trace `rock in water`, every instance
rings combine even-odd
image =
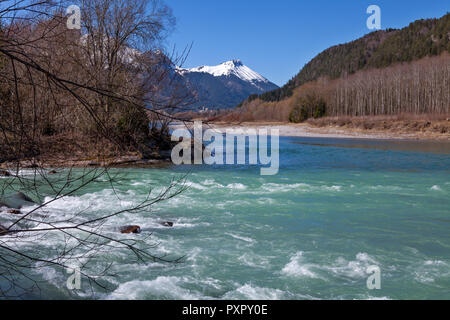
[[[31,198],[20,192],[19,191],[16,195],[18,198],[24,201],[30,202],[34,202]]]
[[[0,206],[3,205],[9,208],[16,209],[20,209],[23,207],[36,205],[37,203],[35,202],[30,198],[24,194],[20,192],[14,194],[6,196],[5,197],[0,199]]]
[[[172,222],[162,222],[160,223],[162,226],[169,227],[173,227],[174,223]]]
[[[7,213],[14,214],[16,215],[21,214],[21,211],[17,209],[11,209],[7,210]]]
[[[138,227],[137,225],[135,226],[125,226],[120,228],[120,232],[123,234],[128,234],[132,233],[136,234],[141,233],[141,229],[139,225]]]
[[[8,177],[11,176],[10,172],[9,172],[5,170],[0,169],[0,176]]]

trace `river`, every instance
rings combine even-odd
[[[142,234],[122,236],[158,245],[148,250],[157,255],[166,254],[168,258],[185,257],[180,263],[145,262],[136,264],[130,252],[119,250],[96,255],[96,262],[111,262],[115,277],[106,276],[101,280],[109,286],[108,290],[96,288],[92,291],[86,279],[81,278],[81,290],[71,293],[65,285],[69,274],[63,270],[49,266],[29,272],[31,276],[40,280],[40,292],[29,293],[28,298],[137,299],[450,299],[450,143],[377,141],[373,140],[302,138],[281,137],[280,142],[280,169],[276,176],[261,176],[259,166],[182,166],[157,169],[112,169],[119,175],[115,191],[107,184],[99,182],[68,198],[51,203],[45,212],[63,217],[76,211],[94,217],[138,203],[146,197],[151,186],[154,196],[172,181],[186,175],[187,190],[170,200],[156,204],[150,211],[124,214],[111,219],[102,228],[114,235],[118,226],[136,224],[141,226]],[[62,244],[58,235],[23,245],[23,250],[46,253]],[[369,290],[366,285],[370,265],[379,267],[381,278],[381,290]],[[172,228],[160,225],[161,220],[175,222]]]

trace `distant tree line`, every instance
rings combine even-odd
[[[444,52],[440,56],[428,57],[408,63],[399,63],[385,68],[361,70],[351,75],[346,75],[336,79],[322,77],[317,80],[308,82],[295,89],[291,97],[275,102],[269,102],[258,99],[248,102],[228,116],[228,120],[239,121],[282,121],[301,122],[311,118],[319,118],[325,116],[367,116],[407,114],[416,115],[450,115],[450,54]]]
[[[433,58],[427,58],[413,63],[396,65],[387,68],[366,70],[357,73],[351,76],[336,80],[329,89],[324,89],[324,94],[328,95],[327,114],[331,116],[338,116],[342,115],[353,116],[386,115],[394,115],[402,113],[413,114],[450,114],[450,57],[447,53],[442,56]]]

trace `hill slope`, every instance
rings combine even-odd
[[[279,101],[292,95],[294,89],[308,82],[324,77],[335,79],[347,74],[353,74],[359,70],[387,67],[399,62],[408,62],[421,59],[427,56],[436,56],[445,51],[450,51],[450,12],[439,19],[419,20],[400,30],[390,29],[371,33],[352,42],[332,47],[322,52],[312,60],[292,79],[283,87],[260,95],[249,97],[249,101],[258,98],[264,101]]]

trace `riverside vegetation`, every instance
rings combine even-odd
[[[66,17],[62,9],[44,0],[43,4],[26,7],[22,13],[32,14],[32,8],[39,8],[39,14],[46,9],[50,10],[51,15],[37,14],[31,19],[17,17],[14,21],[0,18],[0,143],[1,149],[0,162],[23,160],[53,164],[61,160],[77,160],[92,161],[134,156],[143,159],[165,158],[163,151],[171,148],[167,129],[168,113],[180,107],[188,99],[173,90],[169,91],[170,76],[162,66],[168,63],[174,63],[177,57],[170,58],[158,47],[174,23],[169,7],[157,6],[146,17],[142,12],[151,1],[141,1],[136,8],[124,7],[117,13],[111,12],[113,6],[119,6],[118,2],[112,3],[92,1],[83,6],[82,30],[69,30],[66,26]],[[100,16],[100,11],[107,12],[107,16]],[[130,18],[139,12],[139,17]],[[106,19],[116,19],[114,23]]]
[[[318,124],[322,126],[326,123],[333,125],[337,119],[347,122],[351,119],[358,123],[364,122],[368,116],[372,120],[382,118],[381,123],[393,118],[411,120],[419,118],[425,121],[425,128],[420,122],[413,126],[407,123],[403,127],[415,131],[425,129],[433,132],[446,134],[450,132],[450,91],[450,13],[438,19],[419,20],[400,30],[390,29],[374,32],[352,42],[332,47],[322,52],[312,60],[291,80],[282,88],[259,95],[253,95],[239,105],[233,112],[221,117],[222,121],[283,121],[298,122],[325,117],[320,121],[308,121],[313,125]],[[367,128],[372,126],[367,122]]]

